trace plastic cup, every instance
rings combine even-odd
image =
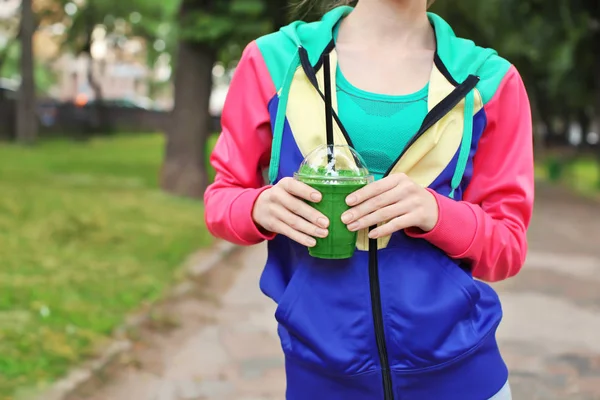
[[[352,257],[356,248],[357,232],[351,232],[341,220],[341,215],[350,208],[345,200],[348,195],[363,187],[374,179],[368,172],[358,154],[348,146],[321,146],[307,156],[296,174],[295,178],[319,191],[322,195],[322,199],[319,203],[308,202],[315,208],[328,218],[330,222],[328,229],[329,233],[326,238],[316,238],[316,245],[309,248],[309,254],[314,257],[325,259],[344,259]]]

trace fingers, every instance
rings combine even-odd
[[[390,235],[398,231],[409,228],[416,225],[416,221],[418,220],[418,216],[413,213],[408,213],[393,219],[387,223],[369,232],[369,238],[374,239]]]
[[[322,198],[322,194],[315,189],[304,183],[292,178],[285,178],[281,180],[279,185],[288,193],[295,197],[303,199],[308,201],[315,202],[319,202]]]
[[[274,224],[274,232],[281,234],[289,238],[302,245],[309,247],[313,247],[316,245],[316,241],[314,238],[300,232],[292,228],[282,221],[278,219]]]
[[[341,219],[346,224],[351,225],[362,218],[370,214],[379,210],[382,211],[387,206],[397,203],[398,199],[398,195],[392,190],[388,190],[388,191],[367,200],[355,207],[343,213]]]
[[[273,202],[288,210],[293,214],[301,217],[313,224],[323,228],[327,228],[329,224],[329,220],[321,213],[303,201],[297,198],[292,194],[284,190],[273,193]]]
[[[362,201],[356,206],[345,212],[342,216],[342,221],[347,224],[349,224],[358,220],[387,206],[401,202],[411,195],[416,187],[410,180],[401,180],[393,186],[387,184],[376,189],[373,193],[378,193],[382,187],[391,187],[388,190],[372,197]],[[400,215],[398,214],[390,216],[388,219]]]
[[[407,177],[403,174],[395,174],[370,184],[349,195],[346,199],[346,203],[350,206],[354,206],[362,203],[371,198],[379,195],[392,189]]]
[[[348,229],[351,231],[356,231],[376,225],[383,222],[389,221],[410,211],[410,209],[406,203],[407,202],[399,202],[376,210],[348,225]]]
[[[328,235],[328,231],[313,224],[309,222],[303,218],[291,212],[283,207],[276,207],[273,211],[274,217],[284,223],[292,229],[303,234],[310,236],[323,238]]]
[[[327,227],[329,226],[329,221],[324,215],[301,199],[313,202],[319,202],[323,197],[318,191],[307,185],[291,178],[285,178],[272,188],[268,201],[268,207],[263,214],[268,215],[266,219],[268,230],[285,236],[307,247],[313,247],[316,243],[315,237],[323,238],[328,235]]]

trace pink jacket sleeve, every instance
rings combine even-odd
[[[269,164],[272,137],[268,107],[268,103],[275,93],[275,89],[261,54],[254,41],[245,50],[232,80],[225,103],[222,116],[222,131],[211,157],[211,163],[217,172],[214,183],[209,186],[204,195],[205,207],[205,218],[208,229],[215,236],[240,245],[249,245],[258,243],[273,236],[258,229],[252,218],[252,209],[259,194],[266,189],[262,172]]]
[[[473,264],[473,276],[488,281],[498,281],[516,275],[524,263],[527,250],[526,232],[532,214],[534,191],[532,129],[531,112],[527,94],[522,81],[516,69],[511,67],[494,96],[485,106],[487,126],[479,142],[473,168],[473,177],[464,194],[463,201],[455,201],[434,192],[439,210],[439,219],[435,228],[427,233],[408,230],[407,235],[426,239],[444,251],[453,258],[468,260]]]

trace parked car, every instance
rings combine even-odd
[[[0,78],[0,100],[4,99],[9,100],[16,100],[18,93],[18,85],[15,81],[4,78]]]

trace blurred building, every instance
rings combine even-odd
[[[102,98],[106,100],[127,99],[133,102],[146,97],[148,93],[148,72],[146,67],[137,63],[116,60],[96,59],[91,59],[91,76],[90,72],[90,60],[88,56],[83,55],[76,57],[70,54],[64,54],[55,62],[55,67],[58,77],[54,95],[62,101],[70,101],[84,97],[92,101],[96,96],[96,92],[90,81],[89,76],[98,87]]]
[[[21,0],[0,0],[0,49],[4,48],[15,35],[18,27],[18,22],[17,17],[19,10]]]
[[[90,54],[85,53],[78,55],[61,52],[57,39],[62,32],[56,26],[51,26],[37,32],[35,40],[36,48],[36,55],[42,60],[50,61],[53,69],[56,74],[56,85],[52,90],[51,95],[63,101],[73,101],[85,99],[89,101],[94,100],[98,95],[104,100],[116,100],[127,101],[134,104],[148,103],[149,81],[152,77],[151,72],[146,64],[145,45],[144,41],[136,38],[115,40],[105,33],[102,27],[98,27],[94,32],[94,39]]]
[[[156,78],[156,71],[147,66],[146,42],[140,38],[108,34],[102,25],[95,27],[90,54],[84,53],[77,55],[66,51],[60,46],[66,28],[63,24],[57,23],[50,25],[41,25],[36,32],[34,39],[34,50],[37,62],[49,68],[54,74],[55,84],[47,94],[61,101],[72,102],[85,102],[92,101],[99,97],[106,101],[126,106],[134,106],[146,108],[154,108],[154,102],[148,98],[150,91],[150,82]]]
[[[12,17],[17,11],[20,5],[21,0],[0,0],[0,19],[3,19]]]

